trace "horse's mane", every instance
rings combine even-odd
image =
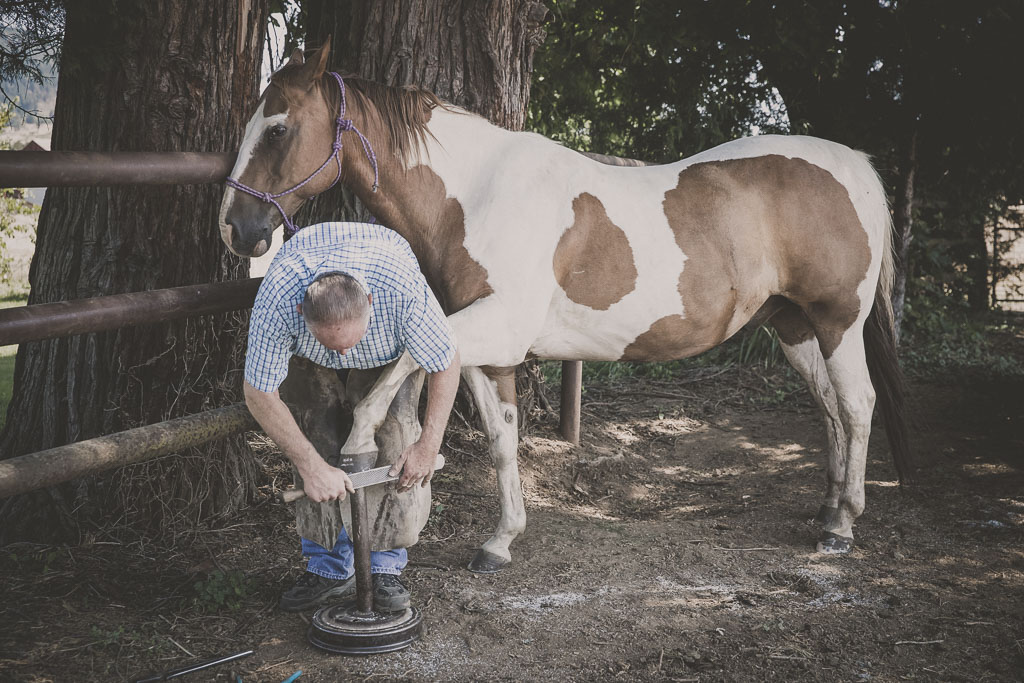
[[[416,144],[424,144],[429,133],[427,126],[433,109],[440,107],[446,110],[454,110],[453,106],[442,100],[432,92],[417,86],[387,86],[349,74],[341,74],[345,84],[347,101],[354,101],[364,111],[375,109],[379,115],[380,123],[386,128],[390,144],[400,159],[407,161]],[[281,87],[303,87],[298,81],[301,66],[287,64],[272,75],[271,82]],[[325,72],[322,76],[319,86],[332,111],[338,111],[340,93],[333,75]]]
[[[377,110],[381,123],[387,130],[390,143],[398,157],[404,161],[408,160],[415,144],[426,144],[426,137],[429,133],[427,126],[434,108],[450,109],[451,105],[443,101],[432,92],[417,86],[388,86],[354,76],[342,74],[346,87],[346,96],[350,101],[356,99],[361,110],[366,111],[368,102]],[[335,110],[340,99],[340,95],[334,77],[324,73],[324,80],[321,85]]]

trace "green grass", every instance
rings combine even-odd
[[[13,380],[17,345],[0,346],[0,430],[5,425],[7,409],[13,390]],[[25,305],[27,301],[27,294],[22,293],[0,297],[0,308],[16,307]]]

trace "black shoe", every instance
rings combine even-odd
[[[399,612],[409,608],[411,604],[411,600],[409,590],[400,580],[398,576],[389,574],[372,574],[373,596],[373,606],[377,612]]]
[[[339,580],[328,579],[307,571],[296,581],[295,585],[280,596],[279,607],[284,611],[298,611],[321,604],[331,598],[343,599],[354,595],[356,590],[356,583],[354,575],[347,579]]]

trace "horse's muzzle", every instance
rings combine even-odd
[[[271,244],[273,231],[281,222],[280,215],[274,206],[263,204],[254,199],[243,195],[236,194],[230,199],[231,203],[221,215],[220,231],[222,239],[230,251],[241,257],[258,257],[267,252]]]

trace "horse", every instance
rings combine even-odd
[[[240,256],[259,256],[269,248],[273,231],[311,197],[340,182],[352,190],[379,222],[401,234],[411,245],[457,336],[465,381],[478,407],[497,473],[501,513],[497,528],[469,563],[474,572],[496,572],[511,562],[510,543],[526,526],[517,462],[518,431],[513,368],[527,359],[603,361],[665,361],[690,357],[717,346],[750,322],[773,325],[787,359],[802,376],[826,421],[828,459],[824,499],[814,520],[819,527],[818,553],[845,554],[853,548],[853,524],[864,509],[864,474],[876,390],[900,482],[909,474],[910,463],[890,296],[893,279],[892,222],[883,185],[866,155],[839,144],[805,136],[754,136],[731,141],[675,163],[635,167],[603,165],[538,134],[508,131],[415,87],[391,87],[326,71],[330,41],[306,58],[299,49],[272,77],[249,122],[222,202],[219,227],[226,246]],[[354,408],[352,429],[342,453],[374,451],[373,433],[405,378],[417,369],[407,354],[386,369],[367,396]]]

